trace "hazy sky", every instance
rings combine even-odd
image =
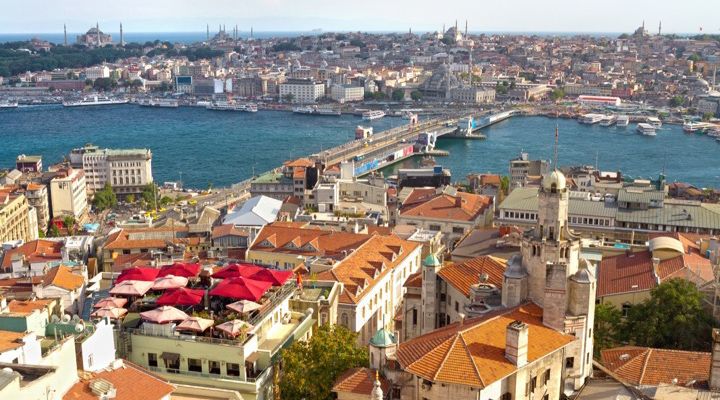
[[[103,30],[115,32],[121,20],[126,31],[145,32],[184,31],[203,31],[206,23],[211,23],[211,30],[219,23],[226,23],[228,30],[237,23],[244,32],[252,25],[256,31],[290,31],[320,28],[324,30],[383,30],[404,31],[411,27],[415,30],[439,30],[443,23],[450,25],[457,19],[462,27],[468,18],[470,31],[631,32],[645,20],[649,30],[657,31],[658,22],[662,20],[664,32],[696,33],[702,27],[706,33],[720,33],[720,0],[439,0],[374,0],[352,1],[308,0],[130,0],[110,1],[66,0],[0,0],[0,32],[11,33],[61,32],[63,23],[67,23],[69,32],[85,31],[98,20]]]

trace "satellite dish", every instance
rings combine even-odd
[[[70,315],[66,314],[65,313],[62,317],[61,321],[64,323],[66,323],[70,322],[71,318]]]
[[[51,317],[51,321],[52,323],[56,323],[60,321],[60,318],[56,315],[52,315]]]
[[[72,321],[74,322],[78,322],[82,320],[81,319],[78,315],[73,315],[72,317]]]
[[[85,326],[84,322],[80,321],[75,325],[74,329],[76,333],[81,333],[85,330]]]

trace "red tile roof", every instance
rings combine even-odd
[[[372,236],[368,235],[309,228],[302,228],[298,226],[280,223],[273,223],[262,228],[249,250],[268,252],[304,255],[320,255],[330,257],[343,255],[365,243]]]
[[[14,249],[12,249],[6,252],[2,260],[2,270],[7,271],[12,268],[12,261],[15,256],[22,255],[28,262],[35,263],[58,261],[62,259],[61,250],[63,246],[63,243],[54,241],[40,239],[38,240],[30,241]]]
[[[66,290],[71,291],[81,288],[85,282],[83,276],[73,273],[71,268],[60,264],[59,266],[51,268],[44,277],[42,284],[45,287],[52,285]]]
[[[108,371],[106,370],[99,372],[82,376],[80,381],[70,388],[70,390],[63,396],[63,400],[97,400],[98,396],[93,393],[90,387],[90,383],[100,378],[109,382],[116,388],[116,393],[115,400],[161,400],[170,394],[175,390],[174,386],[159,378],[126,361],[122,367]]]
[[[572,335],[567,335],[545,326],[542,322],[543,309],[533,303],[527,303],[517,307],[498,311],[486,316],[466,320],[463,324],[455,323],[399,344],[396,357],[404,371],[436,383],[442,383],[464,385],[476,388],[484,388],[516,371],[517,367],[505,358],[506,338],[506,329],[509,324],[518,320],[528,324],[528,363],[538,360],[562,348],[576,339]]]
[[[23,346],[22,340],[26,335],[26,333],[21,333],[8,331],[4,331],[0,330],[0,353],[19,348]]]
[[[352,368],[346,371],[336,379],[332,391],[336,393],[350,393],[369,396],[372,392],[376,378],[376,371],[372,369],[362,367],[364,368]],[[389,393],[390,385],[388,381],[383,377],[379,375],[379,379],[383,393]]]
[[[705,387],[709,378],[711,362],[711,353],[661,349],[630,346],[601,350],[601,363],[618,376],[630,384],[637,386],[645,385],[656,386],[662,384],[684,386]]]
[[[233,224],[226,224],[224,225],[220,225],[213,228],[212,235],[212,239],[217,239],[223,237],[230,236],[249,237],[249,232],[248,230],[235,227]]]
[[[447,194],[436,194],[434,188],[430,194],[426,189],[415,189],[403,203],[400,213],[400,217],[418,217],[449,220],[454,221],[474,221],[488,209],[492,206],[493,198],[488,196],[459,192],[454,196]]]
[[[488,274],[488,283],[495,285],[498,289],[502,289],[503,275],[507,266],[507,260],[490,256],[481,256],[460,263],[452,264],[443,267],[438,273],[441,278],[466,296],[470,295],[470,287],[479,282],[479,274]]]

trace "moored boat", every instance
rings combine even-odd
[[[382,118],[386,115],[384,111],[378,110],[370,110],[372,111],[367,111],[362,114],[362,119],[365,120],[373,120],[377,119]]]
[[[78,101],[65,101],[62,103],[64,107],[72,107],[95,106],[114,105],[125,104],[130,101],[127,99],[112,99],[108,97],[104,96],[90,96]]]
[[[617,117],[613,115],[614,116],[606,116],[600,123],[600,125],[605,127],[609,127],[613,125],[617,122]]]
[[[660,129],[662,127],[662,123],[660,119],[656,117],[647,117],[646,122],[651,125],[656,129]]]
[[[621,115],[617,117],[616,126],[621,127],[627,127],[629,124],[629,116],[625,115]]]
[[[16,102],[11,102],[7,101],[9,102],[0,102],[0,109],[7,109],[16,108],[18,107],[18,103]]]
[[[585,114],[579,117],[578,121],[581,123],[590,125],[598,123],[603,120],[605,116],[601,114],[596,114],[590,113],[592,114]]]
[[[643,135],[648,136],[656,136],[656,128],[650,124],[646,123],[639,123],[637,127],[637,131]]]

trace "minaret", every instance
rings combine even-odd
[[[658,32],[658,36],[661,36],[662,34],[662,21],[660,21],[659,24]]]
[[[67,37],[67,33],[66,24],[64,24],[64,46],[66,46],[67,48],[68,44]]]
[[[379,374],[376,370],[374,386],[371,395],[371,400],[383,400],[384,396],[383,393],[379,379]]]
[[[467,39],[468,35],[468,22],[466,19],[465,24],[465,39]]]
[[[120,42],[119,42],[121,47],[123,47],[125,45],[123,31],[123,27],[121,22],[120,25]]]
[[[206,24],[206,40],[209,41],[210,39],[209,24]]]
[[[251,26],[250,35],[251,40],[253,37],[253,27]]]
[[[101,39],[99,27],[99,23],[97,22],[96,21],[97,39],[97,46],[100,47],[101,47]]]

